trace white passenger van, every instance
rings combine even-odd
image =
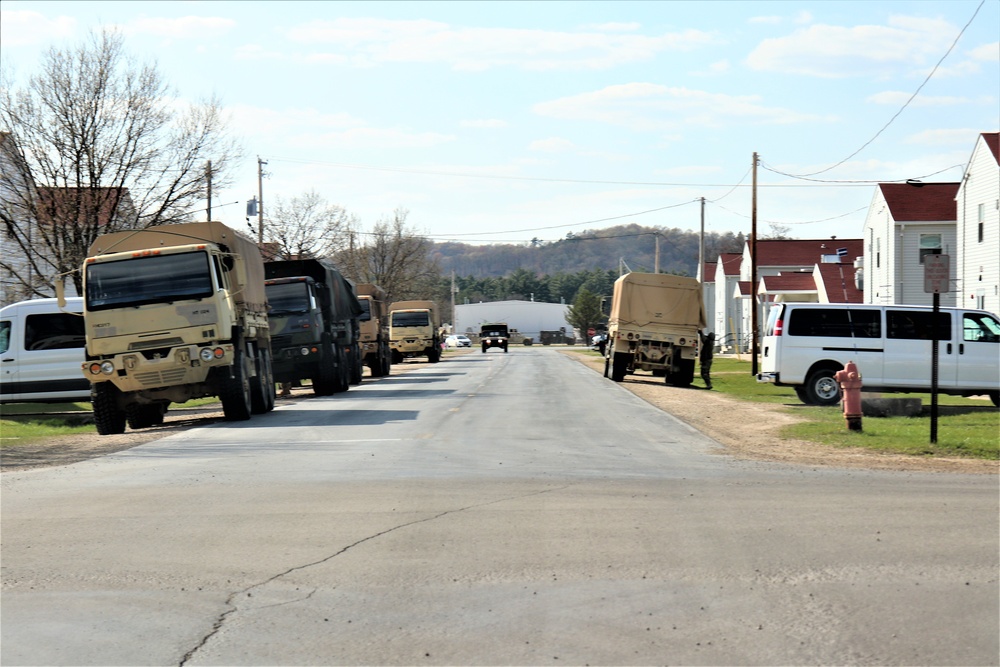
[[[61,309],[54,298],[30,300],[9,305],[0,309],[0,399],[1,403],[84,401],[90,401],[90,383],[82,373],[81,367],[85,359],[85,337],[82,313],[82,298],[68,298],[65,307]]]
[[[864,391],[893,392],[927,392],[931,391],[933,308],[919,306],[798,303],[780,303],[771,307],[761,346],[761,371],[757,377],[759,381],[794,387],[799,399],[809,404],[834,405],[840,401],[840,388],[833,375],[851,361],[858,366]],[[995,405],[1000,406],[1000,319],[987,311],[956,308],[940,308],[938,326],[939,353],[938,388],[941,393],[965,396],[989,395]]]

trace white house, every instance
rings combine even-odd
[[[987,310],[1000,314],[1000,133],[984,133],[979,135],[963,179],[956,193],[957,226],[954,262],[957,273],[957,305]]]
[[[879,183],[864,223],[864,303],[887,304],[932,305],[933,295],[924,291],[924,257],[930,254],[943,254],[951,256],[951,279],[954,287],[958,261],[955,199],[960,183]],[[956,306],[956,292],[941,294],[941,306]]]
[[[706,300],[706,317],[710,326],[715,333],[717,343],[723,351],[730,351],[736,348],[743,335],[742,301],[734,296],[740,277],[740,270],[742,255],[738,253],[721,253],[717,259],[714,275],[714,285],[715,291],[712,310],[708,310],[708,304]]]

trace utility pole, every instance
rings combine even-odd
[[[752,309],[751,336],[751,350],[752,364],[751,375],[756,376],[758,372],[758,309],[756,301],[757,275],[757,176],[758,153],[754,151],[752,169],[752,208],[751,219],[752,223],[751,236],[751,287],[750,304]]]
[[[705,250],[704,245],[705,223],[705,197],[700,197],[700,226],[699,249],[699,259],[698,274],[700,282],[704,283],[705,279],[704,272],[704,266]]]
[[[258,155],[258,240],[258,244],[263,245],[263,215],[264,207],[263,203],[262,182],[264,174],[263,167],[267,162],[263,160]]]
[[[658,230],[654,235],[655,237],[655,250],[654,269],[654,273],[659,274],[660,272],[660,235]]]
[[[207,202],[207,221],[212,221],[212,163],[209,159],[206,166],[206,180]]]

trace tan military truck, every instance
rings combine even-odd
[[[364,362],[369,368],[373,377],[389,376],[391,361],[389,317],[385,291],[381,287],[371,284],[360,284],[356,286],[357,296],[365,312],[360,317],[360,333]]]
[[[135,429],[161,424],[169,404],[207,396],[219,396],[227,420],[245,420],[273,409],[275,400],[263,262],[256,244],[217,221],[168,225],[101,235],[92,245],[84,265],[84,315],[87,353],[82,372],[91,381],[91,396],[97,430],[102,435],[122,433],[127,425]]]
[[[693,380],[696,360],[698,356],[699,331],[706,326],[701,284],[694,278],[663,274],[633,273],[624,274],[615,282],[608,328],[604,375],[616,382],[622,382],[627,374],[640,370],[650,371],[655,376],[664,377],[666,383],[677,386],[689,386]]]
[[[390,343],[392,363],[401,363],[404,358],[426,355],[430,362],[435,363],[440,361],[442,337],[439,311],[435,302],[427,300],[411,300],[391,303],[390,309]]]

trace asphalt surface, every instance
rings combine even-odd
[[[61,467],[2,474],[0,661],[4,665],[389,665],[764,664],[995,665],[1000,662],[999,485],[996,476],[842,470],[735,460],[721,453],[718,444],[563,355],[541,347],[448,356],[441,363],[407,365],[408,372],[366,382],[343,395],[299,400],[250,421],[198,428],[101,458]]]

